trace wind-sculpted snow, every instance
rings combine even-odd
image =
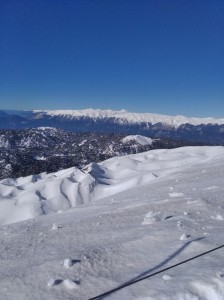
[[[23,178],[2,180],[0,184],[0,210],[1,224],[32,218],[21,222],[0,226],[0,300],[6,300],[69,300],[73,299],[86,300],[124,285],[132,284],[110,294],[104,299],[130,300],[224,300],[224,247],[171,269],[169,267],[222,245],[224,240],[224,170],[224,147],[185,147],[171,150],[155,150],[140,154],[110,159],[99,164],[91,164],[80,170],[73,168],[50,174],[44,173]],[[133,285],[135,281],[162,270],[167,270]]]
[[[224,157],[224,147],[185,147],[171,150],[155,150],[139,154],[120,157],[115,157],[98,164],[92,163],[81,170],[74,167],[54,173],[49,174],[43,173],[39,175],[34,175],[26,177],[21,177],[16,180],[6,179],[0,181],[0,224],[6,224],[24,220],[42,215],[64,210],[82,205],[87,205],[92,204],[99,199],[116,194],[123,191],[128,190],[137,186],[141,186],[177,171],[189,167],[193,164],[201,163],[209,159],[213,159],[219,157]]]

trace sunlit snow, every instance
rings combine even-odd
[[[113,158],[98,164],[87,165],[83,170],[72,168],[55,173],[35,175],[16,179],[5,179],[0,182],[0,216],[1,224],[8,224],[0,227],[0,299],[47,299],[51,300],[68,299],[87,299],[157,271],[223,244],[224,238],[223,227],[224,223],[224,147],[184,147],[170,150],[155,150],[139,154]],[[104,299],[198,300],[224,300],[224,265],[223,248],[215,252],[120,290]]]
[[[122,140],[122,142],[126,143],[127,142],[134,141],[139,144],[142,145],[150,145],[154,142],[153,141],[151,138],[140,135],[131,135],[124,137]]]
[[[217,119],[210,117],[206,118],[202,118],[192,117],[192,118],[180,115],[175,116],[163,115],[151,113],[134,113],[123,110],[118,111],[110,110],[93,109],[89,108],[90,109],[76,110],[34,110],[35,114],[39,112],[42,114],[46,114],[52,116],[63,116],[68,119],[84,117],[104,119],[105,118],[114,118],[117,122],[121,123],[125,122],[132,123],[148,122],[152,124],[163,123],[176,127],[180,126],[182,124],[190,124],[194,125],[207,124],[224,124],[224,119]]]

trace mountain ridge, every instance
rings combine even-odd
[[[98,110],[88,109],[86,110],[45,110],[23,111],[4,111],[0,112],[0,129],[21,129],[43,127],[53,127],[70,131],[78,132],[112,133],[130,135],[141,135],[153,138],[169,138],[179,140],[185,140],[196,143],[201,143],[209,145],[224,145],[224,119],[206,118],[190,118],[182,116],[170,116],[146,113],[131,113],[124,110],[119,111],[105,110]]]
[[[224,124],[224,118],[218,118],[209,117],[205,118],[191,117],[187,117],[182,115],[178,115],[174,116],[160,114],[150,113],[138,113],[130,112],[124,109],[119,111],[112,110],[90,109],[76,110],[34,110],[33,113],[42,113],[49,116],[62,116],[70,118],[83,117],[96,118],[94,119],[114,118],[121,121],[124,120],[130,123],[139,123],[148,122],[153,125],[159,123],[164,123],[171,126],[178,127],[183,124],[199,125],[204,124],[217,124],[219,125]]]

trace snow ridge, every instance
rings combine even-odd
[[[74,299],[89,299],[143,277],[215,248],[224,242],[223,224],[224,220],[223,189],[224,147],[184,147],[171,150],[156,150],[139,154],[110,159],[100,164],[91,164],[80,170],[73,168],[50,174],[45,173],[17,179],[6,179],[0,182],[0,224],[14,222],[43,214],[48,214],[46,216],[0,227],[0,295],[1,299],[65,300]],[[141,280],[141,286],[135,284],[111,294],[111,299],[186,300],[224,300],[224,273],[223,250],[219,250],[174,269],[170,269],[147,280]],[[81,196],[92,204],[62,212],[62,210],[80,204],[75,196],[78,188]],[[101,192],[112,195],[100,200]],[[61,207],[58,213],[50,213]]]
[[[125,110],[116,111],[108,109],[108,110],[95,109],[74,110],[34,110],[33,113],[42,113],[51,116],[61,116],[69,119],[85,117],[96,119],[114,118],[119,124],[126,123],[142,123],[144,122],[154,124],[159,123],[163,123],[170,126],[176,127],[176,128],[183,124],[199,125],[203,124],[207,125],[208,124],[217,124],[219,125],[224,124],[224,118],[217,119],[210,117],[204,118],[188,117],[180,115],[173,116],[165,115],[150,113],[137,113],[129,112]]]
[[[44,173],[37,175],[33,175],[26,177],[21,177],[16,180],[6,179],[0,181],[0,225],[5,224],[12,223],[63,210],[82,205],[87,205],[105,197],[110,196],[128,190],[137,186],[141,186],[159,178],[164,177],[178,170],[187,168],[193,164],[198,164],[209,159],[224,158],[224,147],[211,147],[186,147],[174,149],[162,150],[154,150],[138,154],[112,158],[100,163],[91,163],[81,170],[75,167],[49,174]],[[170,195],[175,197],[178,195],[174,194]]]

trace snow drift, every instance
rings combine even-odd
[[[98,164],[93,163],[80,170],[74,167],[54,173],[48,174],[44,173],[16,179],[5,179],[0,181],[0,224],[6,224],[16,222],[59,211],[82,205],[89,205],[102,198],[113,195],[126,190],[149,183],[174,172],[180,168],[182,169],[187,168],[194,164],[202,163],[210,159],[224,157],[224,147],[184,147],[170,150],[155,150],[139,154],[120,157],[115,157]]]
[[[37,300],[86,300],[130,282],[166,268],[166,271],[110,294],[107,299],[124,300],[224,300],[224,273],[223,248],[171,269],[168,267],[222,245],[224,240],[223,224],[224,220],[224,147],[185,147],[171,150],[159,150],[107,160],[100,164],[91,164],[80,170],[73,168],[50,174],[35,175],[23,178],[2,180],[0,184],[0,209],[1,225],[28,218],[32,219],[0,227],[0,299],[9,300],[13,299],[22,300],[28,299]],[[31,217],[46,214],[36,218]]]

